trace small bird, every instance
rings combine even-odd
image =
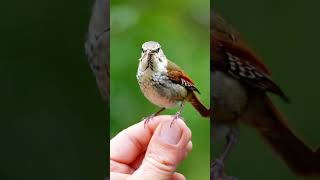
[[[184,71],[182,71],[180,67],[175,64],[167,59],[159,43],[154,41],[147,41],[142,46],[142,51],[137,73],[137,79],[141,90],[146,98],[154,104],[162,108],[155,113],[145,119],[145,125],[151,119],[155,116],[159,115],[162,111],[168,108],[180,107],[178,111],[175,115],[173,119],[171,124],[179,117],[184,106],[186,101],[190,102],[195,109],[204,117],[210,117],[210,110],[206,108],[194,92],[200,93],[198,89],[195,86],[193,82]]]
[[[211,68],[212,88],[213,114],[214,115],[212,124],[214,131],[213,138],[226,137],[227,143],[224,151],[220,157],[213,163],[211,171],[216,179],[224,176],[223,169],[223,164],[232,149],[236,143],[239,135],[237,124],[241,122],[255,128],[258,132],[288,166],[292,172],[299,176],[320,176],[320,149],[314,150],[309,147],[288,127],[286,119],[272,103],[266,93],[270,92],[279,96],[285,101],[289,102],[288,98],[280,88],[275,84],[271,78],[271,73],[258,56],[249,48],[235,31],[225,21],[221,16],[214,13],[211,16]]]

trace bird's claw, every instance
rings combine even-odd
[[[147,117],[148,118],[143,118],[144,120],[144,128],[146,128],[146,124],[147,125],[149,121],[153,119],[155,115],[153,114]]]
[[[180,113],[178,112],[173,116],[173,120],[171,121],[170,128],[172,126],[175,121],[179,118],[181,118]]]
[[[213,179],[220,180],[238,180],[238,178],[230,176],[227,176],[224,171],[224,164],[222,160],[221,159],[217,159],[212,163],[211,168],[211,175],[215,178]]]

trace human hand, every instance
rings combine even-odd
[[[113,138],[110,142],[110,180],[139,180],[143,179],[162,180],[183,180],[186,178],[182,174],[175,172],[177,167],[192,149],[191,132],[182,119],[178,119],[170,126],[173,116],[163,115],[154,117],[144,128],[144,122],[142,121],[122,131]]]

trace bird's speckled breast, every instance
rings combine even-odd
[[[178,84],[173,83],[165,74],[164,72],[153,72],[152,70],[148,69],[143,72],[138,72],[137,77],[140,87],[141,90],[146,98],[154,104],[160,107],[171,108],[176,107],[179,102],[184,100],[187,95],[187,90],[182,86]]]

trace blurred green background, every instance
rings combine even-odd
[[[209,105],[210,86],[209,45],[209,10],[210,5],[208,0],[204,0],[196,1],[192,0],[160,1],[152,1],[144,0],[138,1],[130,0],[113,1],[111,3],[111,47],[110,52],[111,56],[110,71],[111,83],[110,114],[111,118],[110,125],[111,137],[129,126],[139,122],[142,118],[150,115],[160,108],[151,103],[143,96],[136,79],[136,74],[141,53],[141,45],[146,41],[154,40],[159,42],[167,57],[185,70],[194,81],[201,93],[200,97],[207,106]],[[209,179],[210,141],[210,130],[209,121],[203,118],[194,110],[190,104],[187,104],[182,114],[191,130],[193,135],[193,150],[188,157],[177,170],[181,172],[189,179]],[[162,114],[174,114],[178,109],[167,110]]]
[[[226,1],[212,1],[212,8],[218,12],[240,33],[246,41],[264,61],[272,71],[274,80],[286,93],[293,102],[290,104],[285,104],[279,97],[271,96],[275,103],[288,119],[289,125],[308,145],[314,147],[320,143],[320,135],[319,106],[320,94],[319,71],[320,59],[318,54],[319,50],[320,33],[320,26],[319,22],[320,14],[318,10],[319,5],[319,1],[304,1],[300,0],[294,1],[285,0],[281,1],[271,0],[256,1],[254,0],[232,1],[224,0]],[[239,143],[226,163],[227,173],[236,177],[247,180],[256,179],[263,180],[278,179],[285,180],[300,179],[292,175],[292,174],[286,166],[272,151],[263,141],[254,130],[242,125]],[[224,143],[221,140],[220,146]],[[219,151],[214,151],[215,155]]]
[[[107,113],[96,85],[95,79],[90,69],[84,51],[85,36],[87,31],[93,1],[65,1],[61,0],[49,1],[43,0],[21,1],[2,1],[1,6],[0,17],[1,21],[0,66],[0,103],[0,180],[28,179],[33,180],[75,180],[102,179],[106,176],[108,160],[107,145],[108,141],[107,134]]]

